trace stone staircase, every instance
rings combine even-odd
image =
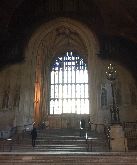
[[[92,136],[92,142],[90,138],[87,142],[85,138],[86,137],[81,137],[79,136],[80,134],[78,129],[49,129],[45,130],[45,129],[42,130],[38,129],[38,136],[36,142],[36,146],[33,148],[31,144],[31,137],[30,132],[27,132],[22,135],[23,136],[21,141],[18,143],[16,139],[13,138],[13,140],[5,145],[4,147],[4,151],[19,152],[60,152],[64,153],[69,152],[91,152],[89,151],[96,152],[104,152],[109,151],[108,148],[108,147],[105,142],[104,136],[102,134],[98,134],[92,131],[93,132],[87,132],[88,137],[91,138]]]
[[[105,140],[102,134],[98,134],[95,132],[88,132],[88,137],[93,138],[92,145],[92,153],[91,150],[87,150],[87,143],[89,142],[86,142],[85,137],[79,137],[79,130],[75,130],[61,129],[62,130],[54,129],[50,129],[48,130],[38,130],[38,137],[36,143],[36,147],[33,148],[31,145],[31,137],[29,132],[23,134],[22,140],[19,144],[17,140],[13,141],[8,141],[8,143],[4,151],[5,152],[0,152],[0,165],[56,165],[137,165],[137,153],[135,152],[108,152],[108,148],[106,144],[105,145]]]

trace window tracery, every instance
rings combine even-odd
[[[69,51],[63,56],[57,57],[54,61],[54,62],[51,69],[51,80],[50,101],[50,114],[74,113],[81,114],[88,114],[89,112],[89,106],[88,85],[88,72],[87,65],[84,60],[84,59],[75,53],[70,51]]]

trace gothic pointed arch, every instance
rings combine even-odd
[[[47,118],[47,117],[49,110],[50,105],[49,107],[50,83],[50,76],[49,78],[50,72],[51,64],[53,60],[54,59],[65,52],[72,51],[70,52],[75,52],[80,55],[89,66],[89,74],[91,74],[91,70],[93,71],[92,67],[94,68],[95,62],[94,64],[94,60],[92,60],[92,64],[88,62],[90,59],[94,59],[96,58],[96,54],[98,50],[98,42],[96,37],[94,33],[91,32],[87,26],[75,20],[74,20],[67,18],[59,18],[44,24],[38,29],[34,32],[28,45],[28,53],[32,55],[28,58],[30,58],[30,61],[33,61],[33,65],[35,72],[34,76],[35,92],[35,96],[34,107],[35,111],[34,115],[35,117],[35,121],[39,121],[44,120],[41,118]],[[89,98],[89,104],[92,104],[91,97],[95,97],[90,93],[91,87],[88,88]],[[89,84],[91,82],[90,78],[89,80]],[[91,109],[89,109],[90,114],[91,113]],[[91,92],[94,94],[94,91]],[[37,96],[38,98],[35,97]]]

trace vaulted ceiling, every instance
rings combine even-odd
[[[98,37],[100,41],[101,49],[99,56],[102,58],[112,58],[116,60],[119,59],[125,65],[129,67],[136,76],[137,64],[137,0],[0,0],[0,46],[1,56],[0,63],[1,67],[7,64],[22,61],[23,59],[23,54],[22,50],[27,40],[31,34],[38,26],[44,22],[57,17],[70,17],[77,20],[81,21],[89,26],[92,30]]]

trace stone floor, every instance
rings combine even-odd
[[[137,165],[137,153],[119,152],[114,152],[116,153],[110,152],[74,152],[67,154],[69,153],[53,152],[2,152],[4,153],[0,153],[0,165],[46,165],[44,164],[49,165]]]

